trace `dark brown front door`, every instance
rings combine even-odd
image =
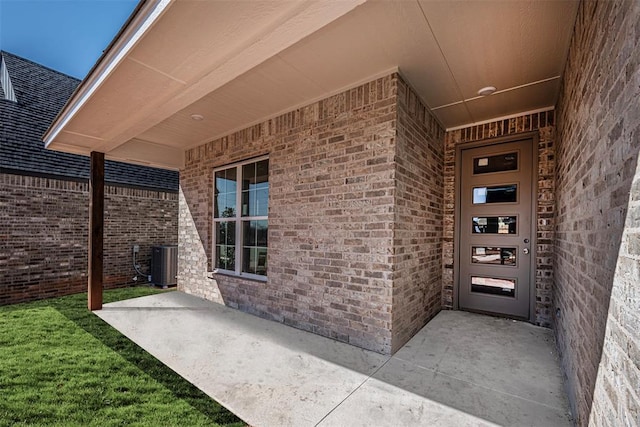
[[[458,199],[460,204],[458,257],[459,261],[458,288],[458,304],[461,309],[493,313],[520,318],[529,318],[530,310],[532,215],[532,139],[503,143],[461,150],[461,189]]]

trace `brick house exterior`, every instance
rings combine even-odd
[[[386,71],[320,97],[303,105],[277,109],[255,121],[247,120],[239,127],[232,116],[210,122],[226,130],[192,130],[194,114],[182,105],[145,135],[151,138],[169,129],[188,142],[165,148],[181,150],[178,232],[180,290],[266,318],[381,353],[394,353],[441,309],[458,309],[456,274],[461,251],[455,248],[459,207],[457,151],[475,144],[529,138],[537,143],[532,160],[534,189],[530,194],[533,205],[533,302],[528,321],[554,330],[576,425],[640,425],[640,167],[640,3],[624,0],[575,2],[577,16],[560,75],[528,84],[557,84],[559,98],[550,106],[445,129],[421,100],[417,84],[412,88],[407,70]],[[268,236],[261,245],[229,240],[231,228],[238,239],[255,230],[233,209],[224,212],[227,180],[216,175],[221,171],[244,174],[245,164],[268,157]],[[224,84],[201,94],[211,103],[235,100],[232,83],[241,79],[237,75]],[[240,274],[236,256],[249,264],[257,260],[269,275],[259,278]],[[252,177],[246,187],[234,187],[235,202],[251,197]],[[296,55],[321,38],[320,34],[294,47]],[[366,2],[351,21],[383,3]],[[156,59],[133,52],[134,64]],[[250,250],[267,250],[266,259],[252,258]],[[248,98],[247,80],[234,87]],[[50,142],[68,143],[70,136],[52,136]],[[150,36],[146,47],[150,52],[159,38]],[[181,68],[164,74],[189,74]],[[270,69],[265,67],[257,73],[262,79]],[[131,75],[125,66],[118,77]],[[192,95],[196,83],[183,92]],[[237,231],[247,223],[249,233]],[[207,107],[193,100],[190,106]]]
[[[179,224],[179,289],[274,320],[376,351],[389,353],[398,349],[440,310],[442,210],[442,138],[445,133],[398,74],[393,74],[191,150],[186,153],[186,168],[182,170]],[[269,233],[269,278],[266,283],[222,275],[209,279],[206,273],[212,269],[211,250],[212,204],[209,200],[213,186],[211,170],[216,167],[265,154],[269,154],[270,168]],[[402,310],[392,310],[401,301]],[[430,206],[422,210],[425,199]]]
[[[58,296],[85,291],[87,283],[87,243],[89,163],[87,157],[45,150],[41,137],[78,84],[78,80],[6,52],[0,52],[8,77],[16,100],[9,99],[3,88],[0,95],[0,305]],[[139,260],[143,272],[150,271],[151,245],[177,243],[178,173],[164,170],[108,161],[107,168],[105,247],[105,287],[111,288],[134,284],[133,277],[132,244],[141,245]]]
[[[577,425],[632,425],[640,423],[639,307],[640,263],[638,216],[640,195],[638,163],[639,110],[639,6],[628,2],[583,2],[580,7],[557,108],[444,132],[398,73],[387,76],[187,151],[185,169],[181,171],[179,289],[258,315],[379,352],[393,353],[441,309],[453,309],[455,148],[459,144],[533,132],[538,135],[535,300],[535,324],[555,329],[575,419]],[[266,152],[270,155],[271,171],[269,280],[266,284],[222,275],[211,275],[211,199],[194,207],[195,195],[212,194],[212,168]],[[608,54],[604,55],[590,48],[599,45]]]
[[[454,159],[456,144],[535,131],[539,134],[537,185],[536,325],[552,326],[552,299],[554,215],[554,152],[555,118],[554,110],[536,113],[453,131],[445,132],[402,78],[396,73],[188,151],[185,169],[181,171],[179,289],[261,316],[382,353],[394,353],[442,308],[453,309]],[[270,157],[269,278],[267,283],[207,273],[212,270],[212,203],[193,203],[213,188],[211,169],[268,153]],[[341,126],[334,126],[337,117]]]

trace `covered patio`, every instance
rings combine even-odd
[[[202,2],[171,0],[147,0],[140,5],[43,137],[47,148],[92,156],[88,308],[101,310],[103,281],[104,159],[109,159],[180,170],[177,290],[185,293],[107,306],[100,315],[150,351],[249,422],[262,425],[364,423],[366,413],[383,423],[553,425],[567,422],[551,336],[555,336],[571,412],[576,425],[634,425],[640,423],[640,296],[640,169],[637,162],[640,149],[640,5],[636,2],[557,1],[308,1]],[[530,321],[497,320],[454,310],[489,313]]]
[[[96,314],[189,381],[253,426],[371,426],[426,425],[461,426],[472,425],[569,426],[571,423],[552,331],[526,323],[457,311],[442,311],[410,341],[392,356],[386,356],[273,322],[265,322],[258,318],[181,292],[170,292],[108,304]]]

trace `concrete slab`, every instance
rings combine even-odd
[[[384,356],[256,317],[179,292],[170,292],[156,295],[108,304],[96,314],[202,390],[253,426],[385,426],[437,425],[448,426],[475,425],[520,425],[569,426],[566,400],[550,331],[524,323],[461,312],[443,311],[393,357]]]
[[[435,372],[398,359],[393,358],[326,419],[332,425],[366,426],[372,420],[376,420],[377,425],[391,426],[396,425],[416,426],[427,425],[459,426],[464,425],[543,426],[548,427],[569,425],[566,409],[555,406],[549,406],[471,382],[467,380]],[[403,420],[400,425],[396,420]]]
[[[475,426],[493,426],[497,425],[480,418],[419,394],[372,377],[365,383],[351,396],[325,418],[319,425],[323,427],[336,426],[364,427],[377,426],[399,427],[404,426],[448,426],[452,427]],[[428,383],[435,376],[427,375],[416,381]],[[456,399],[452,392],[443,390],[447,397]],[[411,376],[417,372],[403,372],[402,375]],[[417,379],[409,379],[409,383],[414,383]]]
[[[259,318],[178,292],[169,292],[162,294],[109,304],[96,314],[175,371],[253,426],[296,426],[315,425],[329,412],[345,399],[386,361],[387,357]]]
[[[506,394],[511,395],[552,407],[563,408],[568,407],[552,331],[523,322],[459,311],[446,311],[437,316],[402,348],[395,354],[395,358],[400,359],[420,367]]]

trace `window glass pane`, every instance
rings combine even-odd
[[[517,151],[512,153],[502,154],[487,157],[475,158],[473,161],[473,174],[481,174],[499,172],[517,170],[518,168],[518,155]]]
[[[508,184],[504,185],[485,187],[473,187],[473,204],[498,203],[517,202],[517,184]]]
[[[235,208],[236,201],[236,197],[235,193],[228,193],[219,195],[216,199],[215,210],[215,218],[231,218],[235,217],[236,213]]]
[[[218,268],[235,271],[235,221],[215,222],[216,251],[215,260],[216,269]]]
[[[496,265],[516,266],[516,248],[485,247],[472,247],[472,263]]]
[[[266,276],[267,274],[267,248],[243,248],[243,272],[259,275]]]
[[[242,271],[253,274],[266,275],[267,236],[268,230],[268,220],[258,220],[256,221],[243,221],[243,267]]]
[[[216,193],[236,192],[236,167],[227,169],[215,172],[215,189]]]
[[[269,189],[267,187],[255,190],[243,191],[242,198],[242,216],[268,216],[268,199]]]
[[[256,246],[256,221],[243,221],[243,246],[247,247],[250,246]]]
[[[268,178],[269,174],[269,166],[268,159],[266,159],[261,161],[256,164],[256,177],[255,184],[257,189],[262,188],[268,188],[269,186]]]
[[[517,234],[517,216],[502,216],[500,217],[472,217],[472,234]]]
[[[260,246],[267,247],[268,224],[268,220],[255,220],[251,221],[243,221],[243,246]]]
[[[269,193],[268,174],[268,160],[264,160],[259,162],[243,166],[243,170],[242,185],[243,189],[242,194],[242,216],[268,216],[268,197]]]
[[[235,246],[223,245],[216,245],[216,268],[233,271],[235,271]]]
[[[256,246],[263,247],[267,248],[268,244],[268,223],[265,219],[264,221],[255,221],[256,225]]]
[[[215,223],[216,243],[218,244],[235,245],[235,221],[222,221]]]
[[[243,191],[250,190],[255,188],[256,163],[251,163],[243,166],[242,169],[242,187]]]
[[[246,190],[248,191],[243,190],[242,195],[242,200],[241,204],[242,206],[242,210],[241,215],[244,216],[249,216],[249,209],[251,201],[255,201],[250,197],[250,191]]]
[[[256,274],[266,276],[267,274],[267,249],[265,248],[258,247],[256,250],[257,259]]]
[[[492,278],[472,276],[471,279],[471,292],[497,295],[513,297],[515,296],[516,279]]]
[[[215,172],[215,176],[214,209],[214,218],[225,218],[234,217],[236,214],[236,189],[237,185],[236,174],[236,167],[224,170]]]

